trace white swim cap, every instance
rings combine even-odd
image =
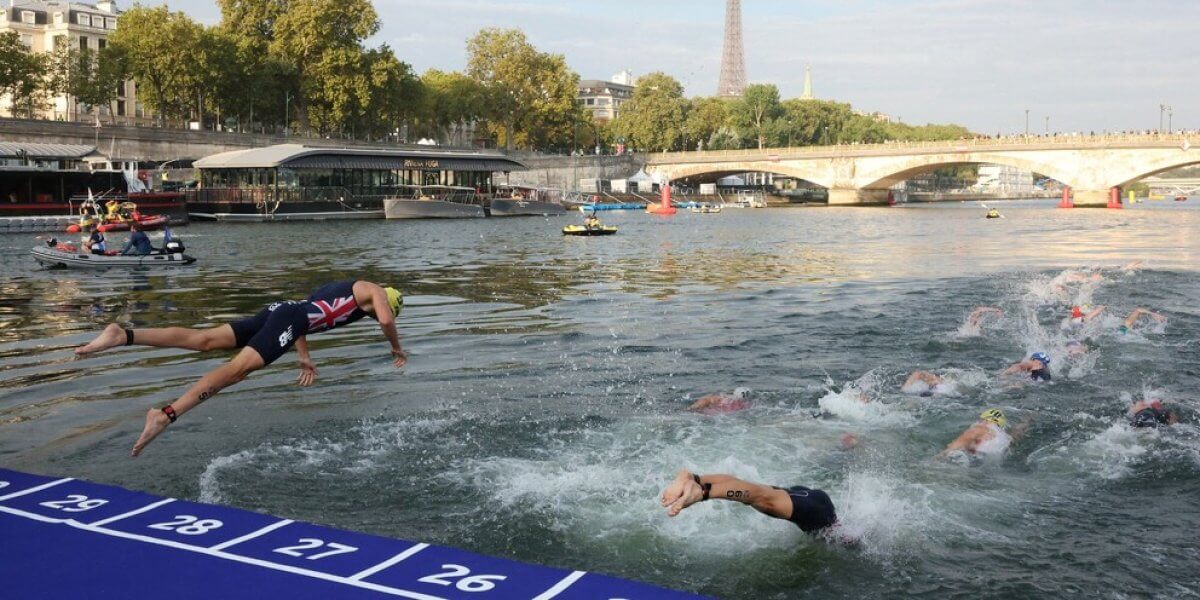
[[[749,388],[743,387],[739,387],[734,390],[733,395],[734,398],[740,400],[744,400],[750,395],[751,391]]]

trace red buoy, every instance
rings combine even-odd
[[[70,224],[66,229],[66,233],[78,233],[81,231],[81,227],[77,224]]]
[[[647,213],[651,214],[668,215],[673,215],[677,213],[676,209],[671,202],[671,194],[669,182],[662,184],[660,200],[662,204],[656,205],[651,204],[647,206]]]

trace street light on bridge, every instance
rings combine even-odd
[[[1045,135],[1049,137],[1049,128],[1050,116],[1047,115],[1045,118]]]
[[[1030,109],[1026,108],[1025,111],[1025,137],[1028,138],[1029,136],[1029,123]]]

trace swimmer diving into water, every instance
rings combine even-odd
[[[691,505],[711,499],[729,500],[748,505],[767,516],[792,522],[806,533],[814,534],[838,525],[838,521],[833,503],[824,491],[796,485],[787,489],[747,482],[728,475],[697,475],[685,470],[680,470],[675,478],[662,493],[661,504],[667,508],[668,516],[674,517]]]
[[[131,456],[138,456],[143,449],[179,417],[227,387],[241,381],[251,373],[273,363],[295,345],[301,371],[298,382],[301,386],[311,385],[317,377],[317,370],[309,354],[306,336],[331,330],[369,316],[376,320],[390,345],[394,365],[399,369],[407,362],[407,354],[401,347],[394,320],[403,305],[402,294],[394,288],[388,288],[366,281],[345,281],[325,285],[317,289],[304,301],[285,301],[272,303],[252,317],[207,329],[180,328],[127,329],[112,323],[92,342],[75,350],[77,355],[84,356],[119,346],[137,345],[207,351],[221,349],[242,349],[230,361],[206,374],[173,403],[147,411],[143,432],[132,449]]]

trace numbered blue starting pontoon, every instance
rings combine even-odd
[[[581,571],[568,571],[484,556],[460,550],[338,530],[247,511],[168,498],[68,478],[58,479],[0,469],[0,597],[18,599],[45,598],[154,598],[222,600],[275,598],[325,599],[397,597],[428,600],[506,598],[580,600],[693,598],[697,596]]]

